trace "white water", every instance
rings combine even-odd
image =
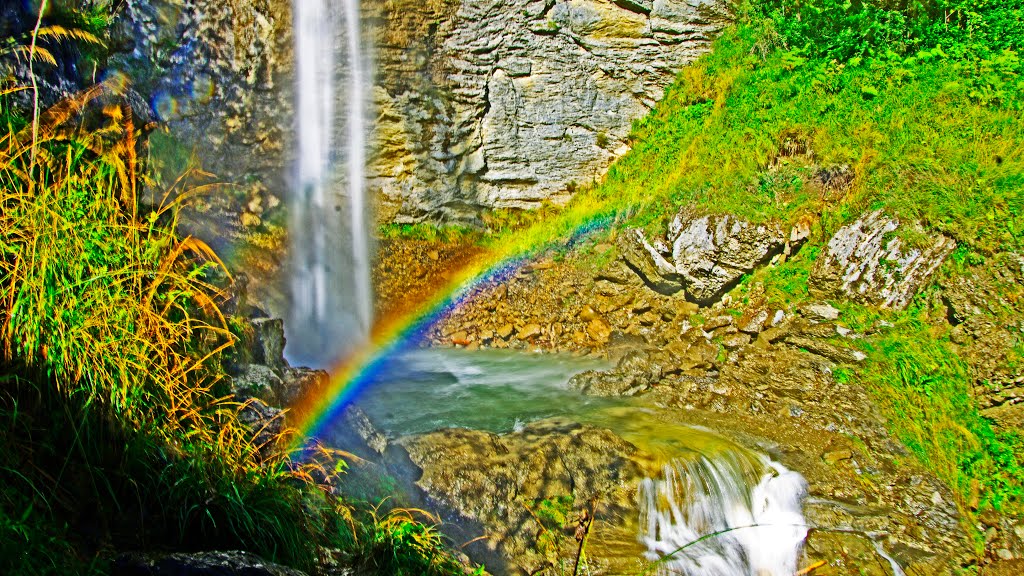
[[[367,71],[360,30],[359,0],[293,0],[296,56],[296,116],[297,154],[295,184],[290,204],[291,271],[291,304],[287,330],[289,360],[306,365],[327,366],[356,346],[367,335],[372,319],[372,299],[365,191]],[[346,160],[344,173],[339,173],[336,159],[341,154]],[[340,86],[346,87],[343,100],[338,98]],[[341,124],[346,128],[340,139],[336,138]],[[344,101],[344,109],[339,111],[334,104]],[[344,22],[344,37],[338,35]]]
[[[640,488],[641,540],[647,547],[650,560],[664,559],[658,573],[697,576],[790,576],[796,572],[799,552],[807,533],[801,507],[807,488],[803,477],[764,457],[738,451],[728,451],[710,456],[695,454],[675,459],[663,468],[664,478],[644,480]]]

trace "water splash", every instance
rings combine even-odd
[[[647,547],[649,560],[661,560],[658,573],[696,576],[790,576],[796,572],[799,551],[808,533],[800,506],[808,488],[802,476],[762,456],[732,450],[710,456],[696,453],[676,459],[664,466],[662,479],[645,479],[640,486],[641,540]]]
[[[296,115],[297,155],[295,185],[290,204],[291,271],[291,302],[287,331],[289,361],[320,367],[332,365],[366,339],[372,320],[372,291],[370,285],[370,256],[365,197],[367,62],[362,47],[359,0],[294,0],[293,9],[297,77]],[[338,87],[345,86],[343,110],[337,110]],[[347,170],[338,174],[336,158],[344,153]],[[344,39],[338,34],[340,22],[344,21]],[[339,126],[346,127],[339,140]]]

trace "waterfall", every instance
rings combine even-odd
[[[649,559],[662,560],[659,573],[695,576],[790,576],[796,572],[799,551],[807,533],[801,507],[807,486],[802,476],[765,457],[737,451],[728,451],[712,456],[694,454],[678,458],[664,466],[662,479],[644,479],[640,487],[641,540],[647,546]]]
[[[291,275],[289,316],[286,324],[289,361],[319,367],[329,366],[366,338],[371,324],[373,307],[370,274],[369,234],[365,193],[367,69],[360,24],[359,0],[293,0],[296,71],[296,164],[293,192],[289,203]]]

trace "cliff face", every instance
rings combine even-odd
[[[270,188],[284,192],[290,122],[291,82],[291,7],[289,0],[127,0],[118,13],[111,30],[113,55],[108,63],[109,73],[123,72],[131,79],[135,90],[148,104],[149,112],[167,125],[180,144],[197,152],[204,168],[227,180],[241,180],[248,174],[258,174]]]
[[[461,221],[472,220],[481,208],[532,208],[546,200],[558,203],[570,198],[576,186],[598,179],[614,159],[625,153],[630,124],[650,110],[681,68],[706,50],[717,27],[709,0],[391,0],[363,7],[376,22],[377,84],[373,95],[378,112],[377,145],[371,165],[371,187],[380,192],[383,219],[405,221],[433,218]]]
[[[413,221],[427,219],[472,222],[483,208],[536,208],[542,201],[565,202],[577,186],[596,180],[625,150],[631,123],[649,112],[681,67],[706,51],[717,27],[710,0],[364,0],[362,8],[375,63],[373,98],[376,114],[369,172],[371,190],[379,197],[380,220]],[[115,53],[109,69],[127,72],[153,115],[169,124],[172,133],[185,147],[197,149],[206,169],[229,181],[259,181],[261,190],[245,192],[243,212],[255,201],[257,221],[263,207],[276,205],[287,192],[292,143],[291,127],[293,55],[290,0],[128,0],[115,23]]]

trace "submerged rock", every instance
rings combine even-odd
[[[486,526],[487,542],[477,544],[477,554],[496,549],[530,574],[546,564],[535,548],[539,527],[533,510],[542,500],[569,497],[576,503],[575,510],[592,509],[600,519],[610,522],[635,508],[636,488],[643,475],[644,459],[634,446],[609,431],[559,418],[529,424],[520,431],[503,435],[464,429],[448,429],[398,440],[410,460],[422,472],[416,484],[426,495],[428,502],[446,512],[449,521],[471,521]]]
[[[810,279],[812,289],[832,297],[848,297],[859,302],[891,308],[901,309],[906,307],[917,293],[930,281],[932,275],[952,252],[956,245],[955,241],[942,235],[929,235],[918,229],[912,231],[921,238],[917,246],[910,246],[895,233],[908,229],[897,219],[886,216],[883,212],[877,210],[840,229],[829,242],[826,249],[819,258]]]

